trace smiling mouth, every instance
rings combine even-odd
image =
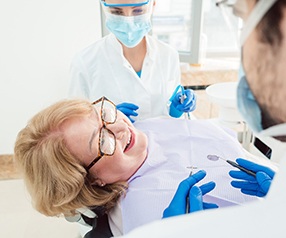
[[[124,152],[126,152],[132,148],[134,144],[134,137],[132,132],[131,131],[129,139],[126,146],[124,150]]]

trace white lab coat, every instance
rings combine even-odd
[[[148,35],[146,36],[147,44],[147,53],[143,63],[141,77],[140,79],[123,54],[122,47],[116,38],[113,34],[109,34],[90,46],[86,48],[75,56],[71,65],[71,79],[69,92],[69,96],[76,97],[83,97],[93,101],[104,95],[116,104],[127,102],[133,103],[139,106],[138,115],[137,120],[164,115],[168,115],[167,103],[176,86],[180,84],[180,70],[178,52],[168,45]]]
[[[280,169],[275,176],[271,187],[267,196],[264,200],[252,202],[241,207],[236,207],[208,210],[170,218],[157,221],[138,228],[132,231],[123,237],[128,238],[135,238],[145,237],[147,233],[149,237],[163,238],[183,237],[210,238],[208,237],[221,238],[234,238],[249,237],[270,238],[268,237],[282,238],[286,238],[286,227],[285,223],[286,215],[286,154],[281,161]]]

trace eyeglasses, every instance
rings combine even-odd
[[[94,165],[97,162],[105,155],[107,156],[111,156],[114,154],[116,147],[116,139],[114,133],[108,129],[106,127],[107,124],[114,124],[117,118],[117,110],[115,104],[109,100],[105,97],[103,97],[92,103],[93,106],[100,109],[101,120],[102,120],[103,125],[100,130],[99,134],[98,149],[99,147],[98,154],[98,155],[86,168],[87,173]]]

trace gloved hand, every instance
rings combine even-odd
[[[186,213],[187,203],[187,198],[189,195],[189,204],[190,212],[213,208],[219,207],[215,204],[203,202],[202,196],[214,189],[215,185],[215,182],[210,182],[199,187],[195,186],[194,185],[201,180],[206,176],[206,172],[202,170],[184,180],[180,183],[176,192],[169,206],[164,210],[163,214],[163,218],[184,214]]]
[[[138,116],[138,114],[139,113],[135,112],[139,107],[136,105],[131,103],[127,103],[126,102],[116,105],[116,108],[119,110],[129,118],[132,123],[134,123],[135,120],[130,117],[132,116]]]
[[[199,187],[195,186],[192,187],[189,194],[189,201],[190,213],[192,212],[209,209],[218,208],[218,205],[217,205],[213,203],[209,203],[203,202],[203,195],[211,191],[215,188],[216,184],[215,183],[211,181],[211,182],[204,184]]]
[[[242,171],[230,171],[229,174],[232,178],[243,180],[241,181],[232,181],[231,184],[233,187],[241,189],[241,192],[245,194],[261,197],[264,197],[267,193],[271,184],[273,178],[275,174],[275,172],[271,169],[267,167],[254,163],[244,159],[239,158],[236,161],[238,164],[254,172],[256,172],[256,177],[249,175],[246,173]]]
[[[196,106],[196,96],[193,90],[189,89],[185,90],[184,91],[184,95],[182,95],[182,92],[178,92],[173,99],[171,103],[170,108],[169,115],[173,117],[179,117],[185,112],[191,112],[195,110]],[[183,100],[183,103],[181,103],[181,100]]]

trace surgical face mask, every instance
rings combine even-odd
[[[107,13],[106,14],[106,26],[109,30],[111,32],[115,35],[118,40],[128,48],[132,48],[139,44],[144,37],[151,29],[151,15],[148,13],[142,15],[125,17],[127,16],[119,16]]]
[[[264,130],[262,126],[262,117],[261,110],[248,84],[243,68],[241,63],[239,71],[239,81],[237,89],[237,106],[240,113],[250,128],[255,134],[265,136],[270,136],[274,137],[279,136],[286,136],[286,123],[281,124],[273,126]]]
[[[262,126],[261,111],[251,91],[247,82],[246,77],[242,66],[241,64],[239,71],[239,81],[237,89],[237,106],[239,111],[246,122],[253,131],[257,133],[258,132],[262,131]]]
[[[125,1],[128,3],[123,3],[118,0],[114,0],[111,4],[109,0],[102,1],[102,7],[105,13],[106,19],[106,27],[115,35],[118,40],[128,48],[132,48],[139,44],[147,33],[151,30],[151,15],[153,7],[153,0],[139,0]]]

